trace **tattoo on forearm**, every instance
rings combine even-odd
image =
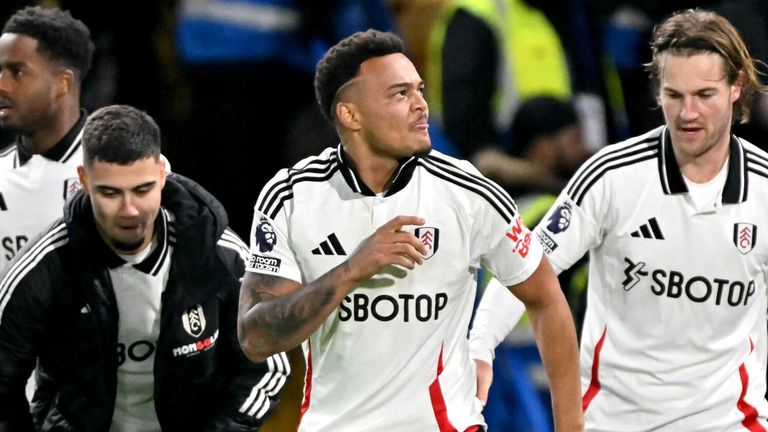
[[[292,336],[301,331],[309,322],[314,320],[325,310],[329,307],[335,307],[334,303],[335,291],[333,286],[321,278],[313,284],[313,288],[294,295],[279,297],[267,307],[260,310],[258,314],[252,318],[252,323],[269,333],[273,338],[280,339]],[[241,303],[249,309],[254,306],[266,300],[276,298],[268,292],[269,288],[281,282],[281,278],[260,274],[252,287],[258,287],[258,292],[255,288],[250,290],[241,297]],[[302,290],[306,288],[298,288]]]

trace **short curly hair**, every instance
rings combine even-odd
[[[75,71],[77,81],[81,83],[83,79],[90,69],[95,48],[89,29],[83,22],[74,18],[69,12],[56,8],[44,8],[37,6],[30,6],[20,10],[10,17],[3,29],[3,33],[11,33],[29,36],[38,41],[38,52],[52,61]]]
[[[125,165],[150,157],[159,160],[161,151],[161,136],[159,127],[153,119],[146,113],[128,105],[110,105],[97,110],[88,117],[84,126],[82,140],[84,165],[91,167],[96,160],[104,162]]]
[[[340,88],[357,74],[362,63],[368,59],[397,53],[405,53],[405,46],[402,39],[393,33],[370,29],[364,32],[357,32],[339,42],[328,50],[317,65],[314,83],[316,99],[323,114],[327,120],[333,124],[335,117],[334,101]]]

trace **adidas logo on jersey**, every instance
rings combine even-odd
[[[662,233],[659,225],[655,217],[648,219],[648,222],[640,226],[639,229],[631,233],[631,237],[640,238],[653,239],[664,240],[664,237]]]
[[[346,251],[345,251],[337,237],[335,233],[331,233],[331,234],[327,236],[327,239],[321,242],[319,246],[312,250],[312,255],[347,255]]]

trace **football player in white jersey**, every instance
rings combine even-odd
[[[766,275],[768,268],[768,211],[768,154],[730,132],[733,121],[748,121],[750,97],[767,89],[759,82],[754,63],[736,29],[723,17],[705,10],[686,10],[672,16],[654,29],[652,62],[646,65],[656,85],[666,125],[602,150],[581,166],[535,231],[557,272],[568,268],[586,252],[590,254],[590,267],[587,306],[581,341],[582,402],[587,431],[766,431],[768,410],[766,399]],[[505,293],[499,292],[492,307],[481,308],[497,315],[480,321],[502,324]],[[490,326],[472,331],[495,335]],[[472,340],[483,343],[490,339],[480,337]],[[480,352],[494,347],[472,347]]]
[[[278,173],[263,189],[257,201],[251,237],[251,258],[241,290],[239,334],[243,350],[254,362],[306,342],[307,374],[299,431],[484,431],[481,402],[476,397],[474,363],[469,359],[467,331],[477,284],[475,271],[484,264],[526,304],[551,384],[556,428],[565,432],[584,429],[579,400],[577,345],[572,318],[556,278],[541,250],[521,221],[513,202],[499,186],[481,176],[470,164],[432,151],[428,130],[428,108],[422,92],[424,84],[405,51],[402,41],[396,35],[372,30],[354,34],[332,47],[318,64],[315,85],[319,106],[338,131],[341,143]]]
[[[0,152],[0,269],[4,268],[26,242],[35,236],[60,215],[65,199],[80,188],[75,167],[83,161],[80,140],[81,131],[87,115],[80,107],[81,84],[91,65],[94,48],[88,28],[68,12],[53,8],[27,7],[16,12],[5,24],[0,40],[0,127],[16,135],[15,143]]]

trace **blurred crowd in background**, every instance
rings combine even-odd
[[[313,77],[315,62],[328,47],[352,32],[369,28],[395,31],[406,40],[414,63],[427,84],[434,146],[447,153],[473,161],[484,173],[508,187],[515,198],[535,191],[556,192],[583,159],[600,147],[640,133],[663,122],[643,65],[650,60],[649,38],[654,24],[677,9],[697,7],[712,9],[729,19],[741,32],[753,57],[768,61],[768,3],[758,0],[637,0],[629,1],[583,0],[225,0],[135,1],[116,5],[109,2],[5,0],[0,7],[0,17],[4,22],[15,10],[29,4],[60,6],[87,23],[97,47],[94,68],[85,80],[83,106],[90,111],[115,102],[139,107],[157,119],[163,132],[164,153],[172,162],[173,170],[197,180],[225,204],[236,232],[248,236],[253,203],[264,182],[277,170],[338,142],[332,128],[324,121],[314,102]],[[734,128],[737,134],[760,146],[768,125],[768,101],[756,99],[751,122]],[[0,148],[13,138],[0,130]],[[520,107],[529,103],[528,111],[519,115]],[[539,147],[530,144],[536,140],[547,140]]]

